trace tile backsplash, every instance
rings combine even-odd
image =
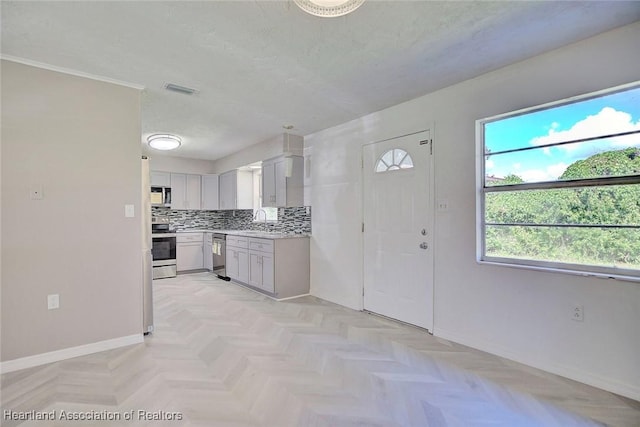
[[[208,211],[186,210],[173,210],[169,208],[153,206],[152,215],[168,216],[172,228],[177,230],[188,229],[205,229],[254,230],[275,231],[289,233],[311,233],[311,207],[278,208],[278,222],[253,222],[253,210],[230,210]]]

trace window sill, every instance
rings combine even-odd
[[[477,263],[481,265],[487,265],[538,271],[573,275],[577,276],[590,277],[601,279],[610,279],[628,282],[640,283],[640,277],[618,274],[596,272],[592,272],[577,270],[566,269],[562,268],[520,264],[490,260],[477,260]]]

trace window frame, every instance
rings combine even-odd
[[[485,124],[576,103],[598,98],[629,90],[640,88],[640,80],[631,83],[526,108],[476,120],[476,259],[479,264],[495,265],[533,270],[557,272],[585,276],[592,276],[636,282],[640,282],[640,269],[629,269],[565,262],[542,261],[529,258],[519,258],[486,256],[486,232],[487,222],[485,218],[485,196],[490,193],[529,190],[584,188],[595,188],[612,185],[640,184],[640,175],[588,178],[574,180],[529,182],[496,186],[487,186],[485,182],[486,177]],[[584,140],[564,141],[556,145],[579,142]],[[603,139],[607,135],[584,139]],[[615,226],[607,225],[601,225],[605,228],[621,228]],[[560,228],[568,225],[559,225]]]
[[[414,168],[413,160],[410,154],[405,150],[401,148],[391,148],[380,155],[377,160],[374,166],[374,173],[385,173],[405,170],[409,170]],[[404,154],[399,163],[395,163],[395,155],[396,151],[400,151]],[[389,164],[383,158],[389,153],[391,153],[393,163]],[[381,163],[386,166],[386,170],[380,170]],[[407,166],[403,166],[408,158],[409,163]]]

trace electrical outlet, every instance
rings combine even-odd
[[[437,203],[437,210],[443,212],[448,211],[449,207],[449,203],[448,200],[438,200]]]
[[[43,198],[43,190],[42,185],[38,184],[39,185],[33,185],[31,186],[29,191],[31,200],[42,200]]]
[[[573,320],[576,321],[583,322],[584,320],[584,308],[583,306],[579,304],[575,304],[572,308],[572,310],[571,315]]]
[[[52,295],[48,295],[47,299],[48,309],[50,310],[59,308],[59,294],[50,294]]]

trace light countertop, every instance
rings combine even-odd
[[[254,230],[231,230],[209,229],[185,229],[181,230],[176,230],[176,233],[194,233],[198,232],[203,233],[218,233],[238,236],[259,238],[266,239],[279,239],[302,238],[306,238],[311,237],[309,233],[298,234],[292,233],[274,232],[270,232]]]

